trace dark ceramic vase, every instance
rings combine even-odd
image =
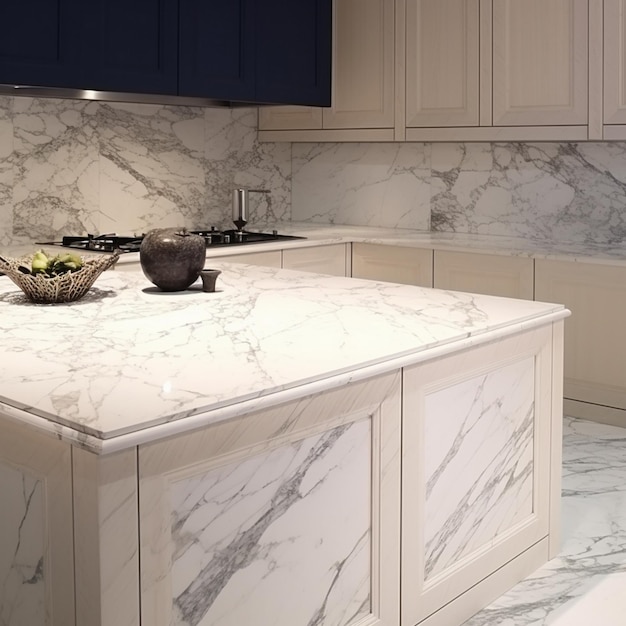
[[[140,247],[140,261],[143,272],[152,283],[164,291],[182,291],[186,289],[197,280],[204,265],[206,252],[205,241],[203,237],[189,233],[186,229],[166,228],[150,230],[144,237]]]

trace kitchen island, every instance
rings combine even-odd
[[[182,293],[161,293],[138,271],[104,273],[83,300],[67,305],[31,305],[7,278],[0,278],[0,311],[3,333],[0,355],[0,478],[3,494],[0,545],[0,624],[120,626],[130,625],[277,626],[453,625],[461,622],[558,552],[561,444],[563,320],[568,313],[564,306],[225,263],[215,293],[202,293],[199,283]]]

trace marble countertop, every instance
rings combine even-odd
[[[565,316],[568,312],[560,305],[475,295],[245,265],[223,263],[216,293],[201,292],[199,280],[188,292],[162,293],[149,283],[141,271],[104,272],[84,299],[65,305],[32,305],[7,277],[0,278],[0,312],[3,330],[0,359],[0,411],[100,453],[153,439],[290,399],[327,389],[519,330]]]
[[[269,242],[233,247],[218,247],[208,249],[207,256],[217,258],[230,255],[293,248],[356,242],[468,252],[583,262],[626,266],[626,244],[608,244],[565,242],[556,242],[490,235],[479,235],[463,233],[442,233],[418,230],[327,224],[307,222],[276,222],[260,225],[249,224],[249,230],[269,232],[274,228],[283,234],[300,236],[306,239]],[[19,256],[31,253],[42,246],[37,244],[20,243],[1,247],[0,254]],[[119,263],[139,263],[138,254],[134,253],[121,255]]]

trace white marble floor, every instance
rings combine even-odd
[[[618,428],[566,417],[564,425],[562,517],[563,521],[562,550],[558,556],[467,622],[463,626],[626,626],[626,429]]]

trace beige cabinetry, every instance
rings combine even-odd
[[[281,250],[274,250],[272,251],[266,251],[250,253],[235,254],[226,256],[214,257],[207,258],[206,266],[213,265],[219,268],[219,264],[224,262],[235,263],[242,263],[261,266],[281,268]]]
[[[352,243],[352,277],[384,281],[428,287],[432,287],[433,253],[432,249],[425,249],[364,243]]]
[[[588,120],[588,45],[589,33],[588,0],[505,0],[494,2],[487,0],[407,0],[406,73],[407,140],[586,139]]]
[[[259,121],[260,139],[269,141],[280,140],[331,140],[390,141],[394,139],[395,114],[394,74],[395,70],[394,32],[395,6],[394,0],[334,0],[333,68],[332,106],[328,108],[300,107],[295,106],[265,107],[259,109]]]
[[[478,253],[471,253],[435,250],[434,255],[434,288],[533,300],[534,264],[533,258],[506,256]]]
[[[408,0],[406,10],[407,35],[406,42],[407,75],[406,80],[406,127],[478,126],[479,119],[479,0]]]
[[[327,108],[289,106],[265,107],[259,109],[259,138],[268,141],[390,141],[394,140],[395,114],[395,42],[394,31],[395,9],[394,0],[334,0],[333,52],[333,85],[332,106]]]
[[[333,244],[331,245],[287,249],[283,250],[282,267],[285,269],[289,269],[341,276],[351,276],[350,263],[349,244]]]
[[[626,267],[577,262],[557,261],[536,259],[536,300],[562,303],[573,313],[565,325],[565,347],[564,388],[566,414],[626,426],[626,328],[624,322],[624,312],[626,308]]]
[[[604,32],[602,53],[603,65],[603,137],[609,139],[626,139],[626,0],[604,0],[603,27]]]

